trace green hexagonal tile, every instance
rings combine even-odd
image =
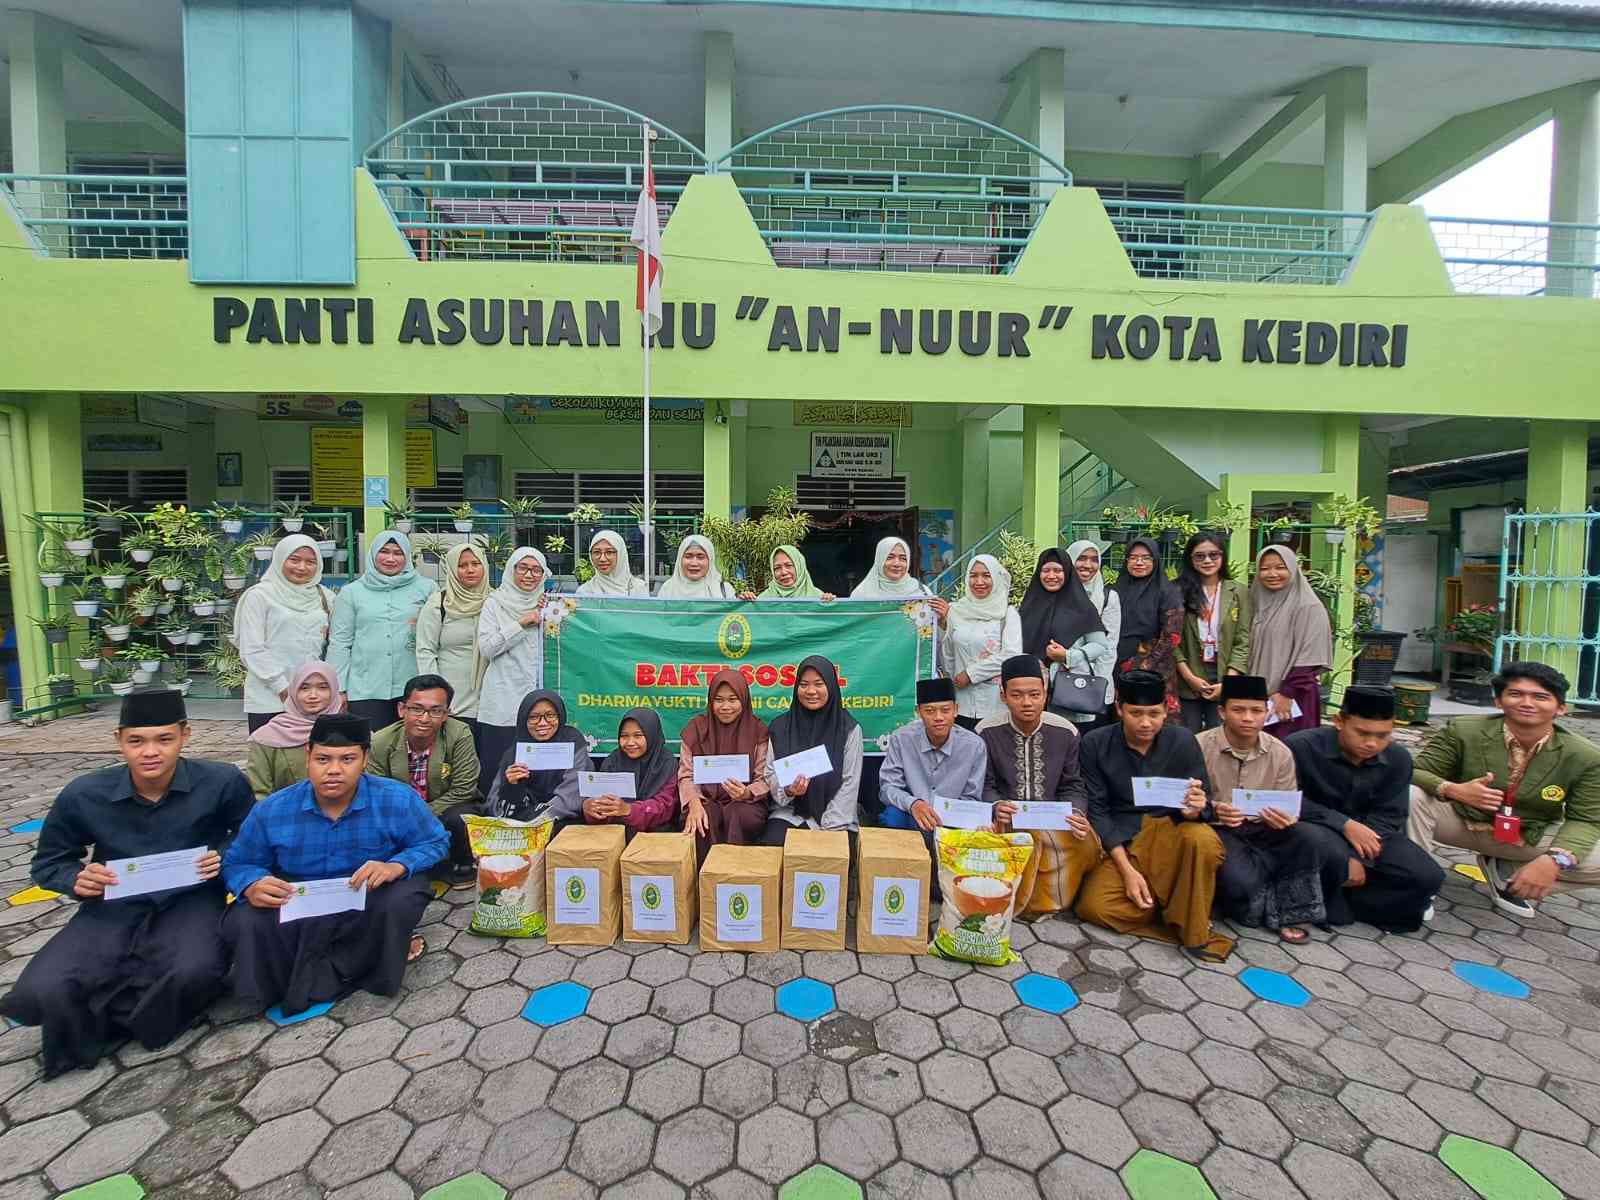
[[[132,1175],[123,1173],[85,1185],[61,1194],[57,1200],[142,1200],[146,1193],[143,1187]]]
[[[505,1189],[488,1177],[478,1172],[473,1172],[448,1181],[433,1188],[423,1194],[422,1200],[505,1200],[507,1193]]]
[[[861,1185],[833,1168],[822,1165],[814,1165],[784,1183],[779,1192],[779,1200],[861,1200],[863,1194]]]
[[[1452,1134],[1445,1137],[1438,1154],[1442,1162],[1484,1200],[1560,1200],[1561,1192],[1528,1164],[1506,1149],[1471,1138]]]
[[[1140,1149],[1123,1168],[1121,1173],[1124,1184],[1134,1200],[1216,1200],[1216,1196],[1195,1166],[1148,1149]]]

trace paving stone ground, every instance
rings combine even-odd
[[[788,952],[750,957],[679,947],[550,948],[543,940],[499,941],[467,933],[471,893],[455,892],[429,906],[423,922],[429,948],[396,997],[353,996],[318,1018],[281,1028],[225,1002],[175,1044],[153,1054],[130,1044],[96,1070],[40,1081],[36,1030],[0,1031],[0,1200],[34,1200],[128,1171],[153,1198],[399,1200],[477,1171],[518,1199],[571,1196],[761,1198],[818,1164],[838,1172],[804,1177],[817,1190],[854,1179],[868,1198],[1177,1196],[1198,1177],[1220,1198],[1343,1200],[1360,1195],[1471,1200],[1475,1194],[1439,1157],[1462,1137],[1512,1152],[1567,1196],[1600,1198],[1600,892],[1553,900],[1527,925],[1501,916],[1464,879],[1453,875],[1425,934],[1393,937],[1359,925],[1296,947],[1247,931],[1227,964],[1200,965],[1170,948],[1056,919],[1015,930],[1022,962],[1000,970],[904,956]],[[2,832],[41,814],[68,777],[109,762],[90,718],[0,741],[0,897],[24,889],[35,836]],[[67,901],[0,908],[0,992],[72,912]],[[591,989],[586,1013],[545,1029],[519,1015],[534,990],[566,980]],[[831,986],[837,1009],[805,1025],[777,1012],[780,986],[803,975]],[[1030,972],[1068,982],[1080,1002],[1060,1015],[1021,1005],[1012,983]],[[1238,978],[1251,966],[1290,974],[1311,996],[1302,1008],[1261,1001]],[[1494,965],[1526,982],[1531,994],[1517,1001],[1469,986],[1450,970],[1456,961]],[[237,727],[200,729],[204,753],[232,759],[241,751]]]

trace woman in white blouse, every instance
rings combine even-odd
[[[284,710],[290,675],[298,667],[321,660],[326,649],[334,595],[322,585],[322,560],[315,540],[301,533],[280,539],[262,579],[242,594],[235,613],[234,640],[246,671],[244,706],[249,732],[254,732]]]
[[[455,692],[450,715],[466,724],[473,732],[475,743],[480,739],[478,722],[479,691],[485,663],[478,647],[479,616],[489,593],[487,554],[480,540],[472,539],[451,547],[444,557],[443,590],[424,603],[418,614],[416,630],[416,653],[419,674],[437,674],[448,680]]]
[[[486,663],[479,692],[480,760],[490,774],[496,770],[504,754],[519,737],[516,714],[524,697],[543,686],[543,616],[547,562],[539,550],[524,546],[514,551],[506,562],[501,583],[485,600],[479,617],[478,650]]]
[[[589,549],[590,564],[594,573],[588,580],[579,585],[575,594],[582,596],[648,597],[646,581],[632,574],[626,544],[620,533],[604,528],[592,537]]]
[[[683,600],[688,599],[737,599],[737,595],[732,585],[726,581],[718,569],[714,547],[708,538],[698,534],[690,534],[678,546],[673,574],[661,583],[656,593],[658,598]]]
[[[998,679],[1004,659],[1022,653],[1022,632],[1019,611],[1008,603],[1012,577],[994,555],[976,555],[970,565],[964,594],[953,603],[937,598],[929,602],[939,615],[941,628],[940,653],[945,673],[953,679],[957,688],[958,722],[970,729],[1001,708]]]
[[[851,599],[909,599],[929,596],[929,591],[923,583],[910,573],[911,557],[909,543],[898,537],[890,536],[880,540],[877,546],[871,571],[850,593]]]

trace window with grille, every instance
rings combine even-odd
[[[89,469],[84,472],[84,499],[119,506],[146,508],[162,502],[187,504],[189,500],[188,468],[138,469]]]
[[[181,184],[165,184],[152,179],[151,183],[97,183],[79,180],[70,185],[72,216],[80,220],[105,220],[108,225],[78,225],[74,230],[75,255],[79,257],[140,257],[179,259],[187,256],[187,230],[169,227],[130,227],[120,222],[145,219],[187,219],[187,193]],[[79,176],[183,177],[186,162],[180,157],[150,153],[108,156],[81,156],[71,159],[70,170]]]
[[[578,473],[517,471],[512,479],[517,498],[538,497],[542,502],[542,512],[559,514],[569,512],[579,504],[592,504],[606,510],[620,511],[643,496],[643,473],[611,472],[590,472]],[[655,472],[653,476],[656,511],[661,516],[697,514],[703,510],[704,482],[700,473]]]
[[[464,482],[462,469],[438,468],[436,472],[436,482],[433,487],[412,489],[418,510],[440,510],[460,505],[464,502]]]
[[[1103,181],[1078,180],[1078,185],[1093,187],[1104,200],[1126,201],[1108,210],[1137,275],[1149,278],[1174,278],[1184,274],[1184,251],[1176,249],[1141,249],[1140,243],[1158,244],[1170,247],[1184,245],[1188,240],[1182,218],[1186,214],[1165,208],[1142,208],[1139,201],[1164,205],[1185,203],[1187,189],[1181,184],[1132,182],[1127,180]]]
[[[275,468],[272,472],[272,499],[274,503],[279,502],[296,501],[309,504],[311,497],[311,474],[308,469],[294,468]]]
[[[901,510],[908,507],[905,476],[893,476],[883,479],[855,479],[801,475],[796,477],[798,508],[812,510]]]

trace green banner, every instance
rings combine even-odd
[[[706,709],[709,678],[724,666],[739,669],[750,683],[755,713],[768,723],[790,706],[797,665],[807,656],[821,653],[838,666],[845,706],[861,724],[867,753],[880,752],[880,739],[914,717],[916,680],[933,674],[934,645],[931,615],[926,605],[893,601],[832,602],[794,601],[674,601],[563,596],[556,599],[567,610],[559,623],[546,622],[545,684],[563,696],[571,723],[596,740],[598,754],[615,748],[617,725],[628,708],[656,708],[674,750],[683,725]]]

